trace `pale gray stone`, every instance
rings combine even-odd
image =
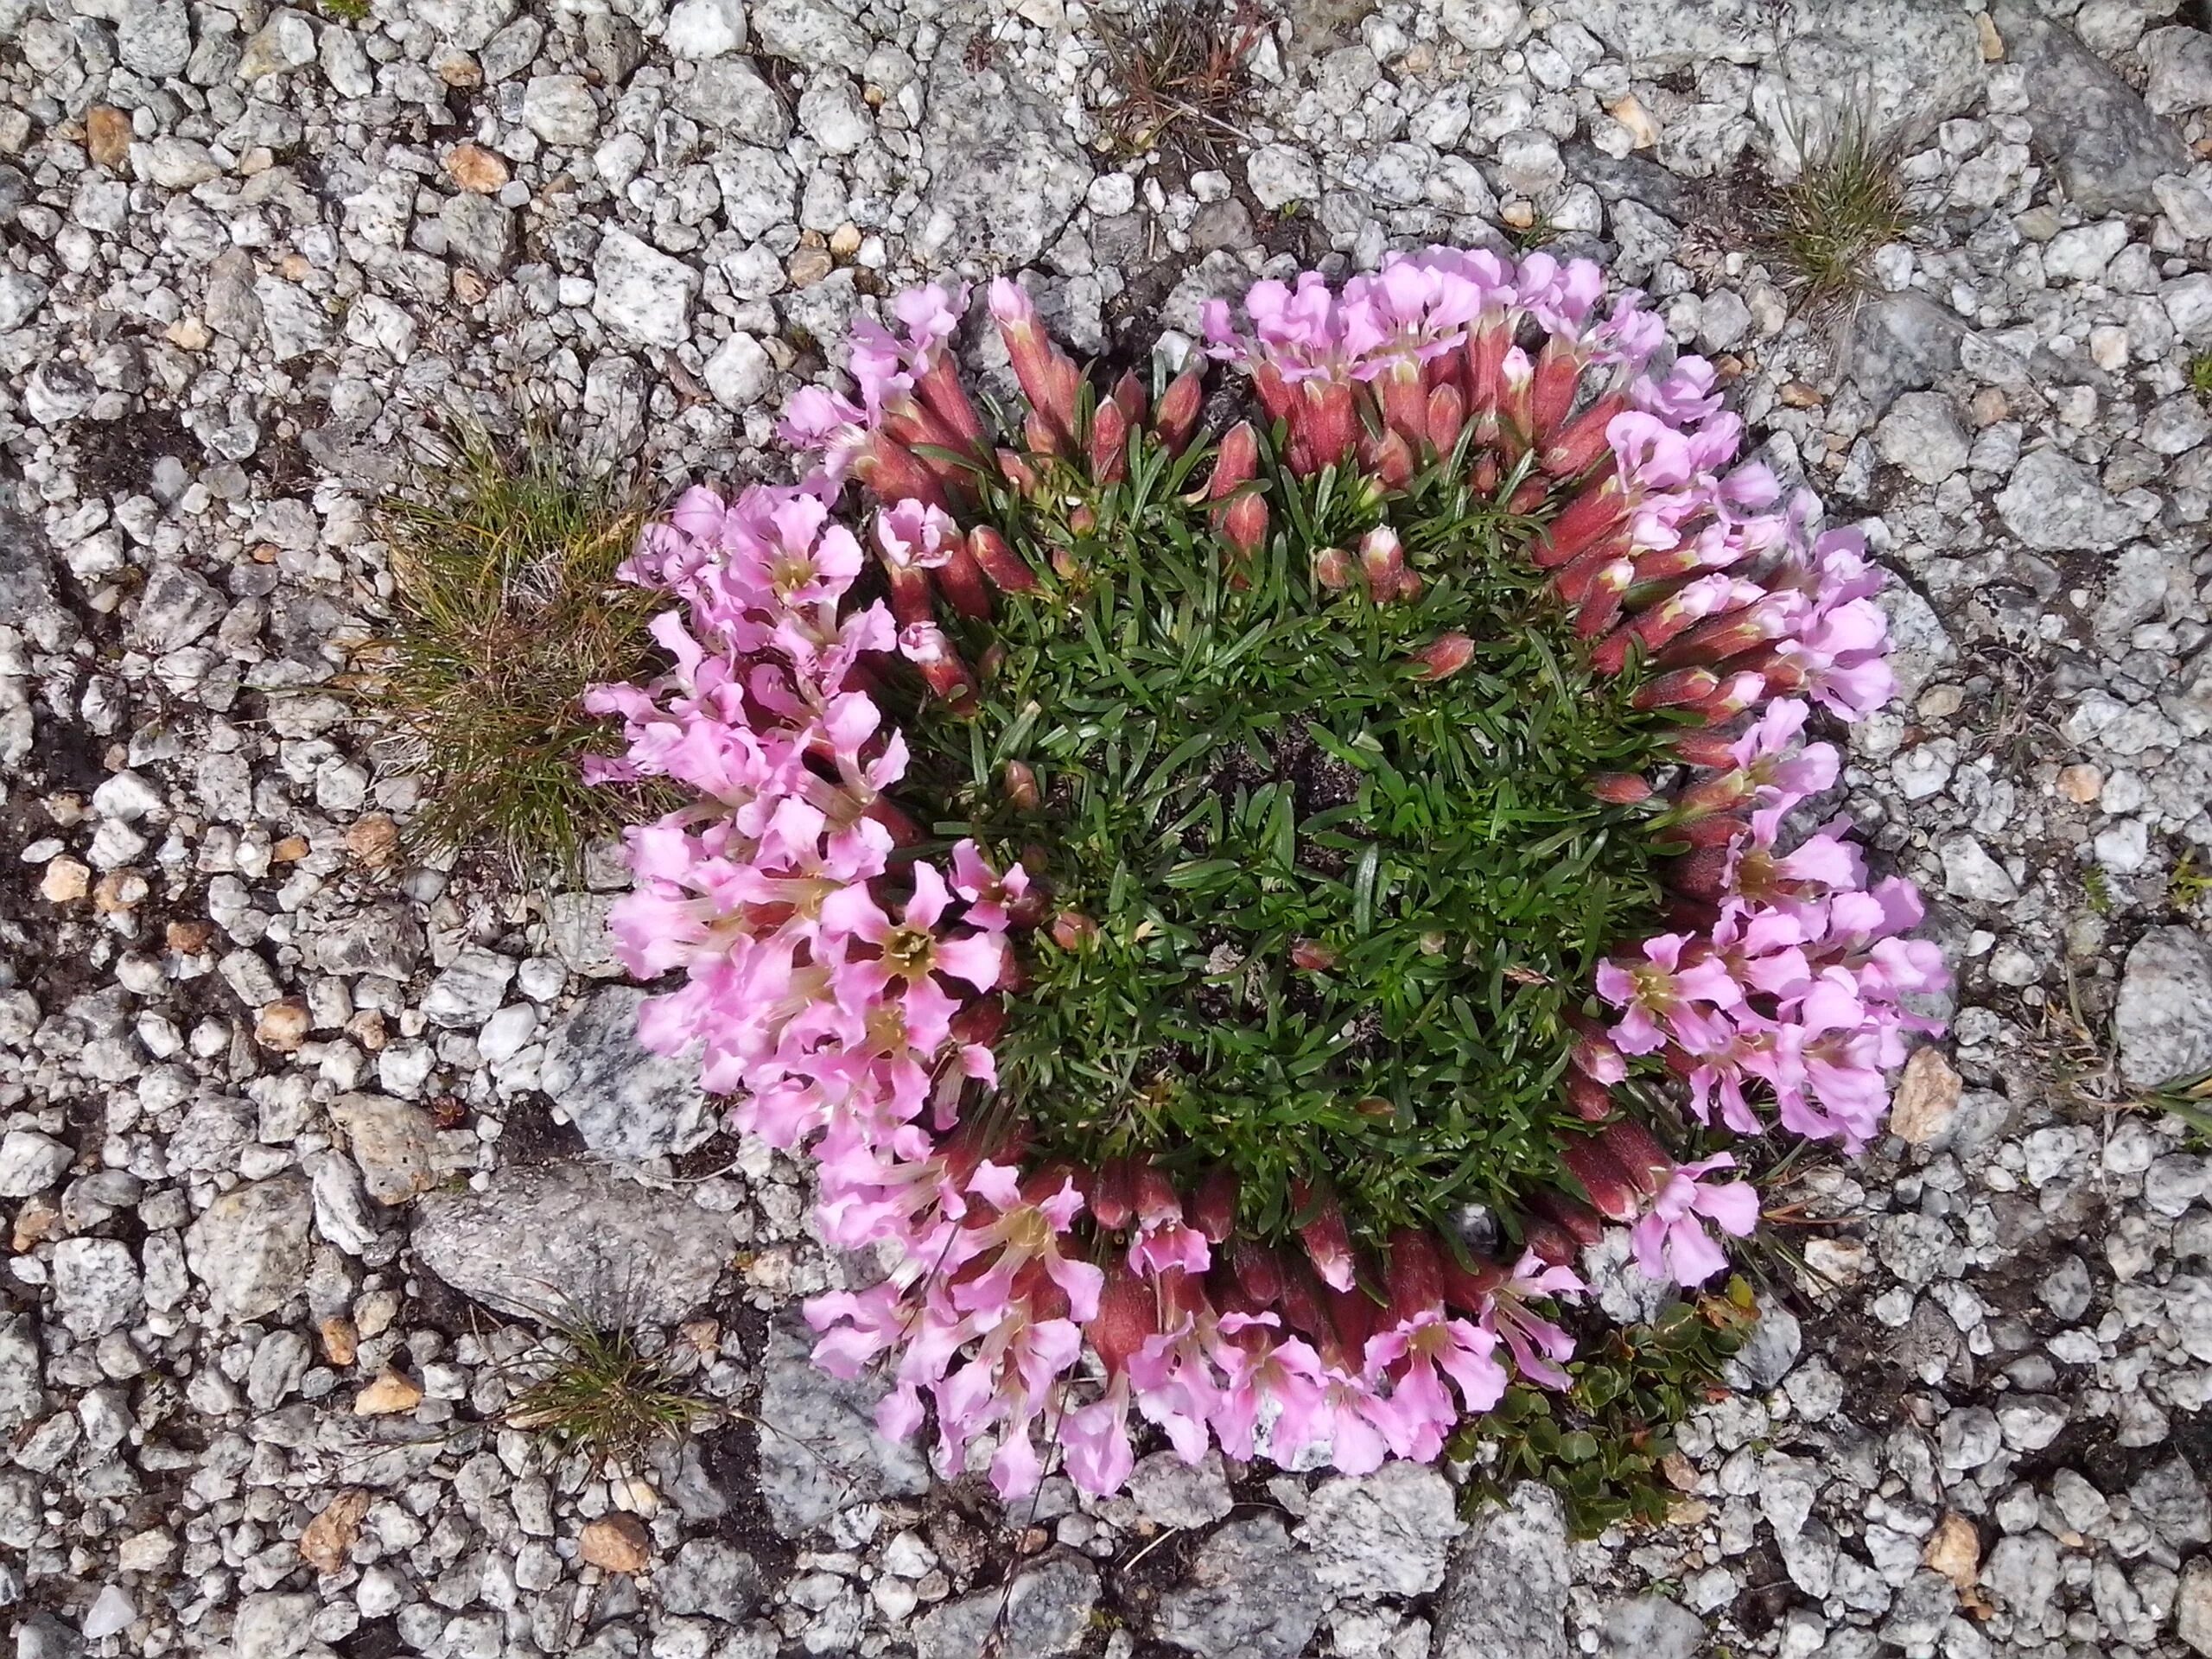
[[[913,1627],[918,1659],[967,1659],[996,1644],[1010,1656],[1059,1656],[1075,1653],[1090,1632],[1092,1611],[1100,1592],[1099,1573],[1093,1565],[1072,1554],[1057,1554],[1020,1571],[1009,1589],[990,1588],[949,1603],[924,1615]]]
[[[207,1287],[211,1309],[219,1319],[236,1323],[260,1318],[278,1310],[302,1289],[307,1275],[313,1199],[308,1181],[294,1172],[219,1193],[188,1230],[185,1241],[187,1262],[194,1276]]]
[[[481,1192],[426,1193],[416,1204],[411,1245],[424,1267],[457,1290],[504,1313],[543,1320],[581,1314],[605,1328],[673,1323],[704,1302],[734,1249],[728,1222],[677,1193],[645,1187],[592,1163],[501,1168]]]
[[[1535,1482],[1524,1482],[1515,1488],[1507,1503],[1478,1514],[1455,1551],[1452,1570],[1436,1612],[1432,1659],[1567,1659],[1570,1650],[1564,1627],[1570,1577],[1564,1513],[1557,1496]]]
[[[838,1380],[814,1365],[810,1357],[810,1338],[797,1319],[784,1319],[772,1326],[762,1365],[760,1420],[766,1427],[760,1439],[760,1484],[772,1519],[787,1536],[811,1530],[853,1504],[921,1493],[931,1484],[928,1467],[914,1445],[887,1440],[875,1427],[874,1409],[886,1386],[883,1377],[866,1376],[852,1381]]]
[[[1163,1642],[1205,1659],[1296,1659],[1311,1640],[1328,1599],[1307,1558],[1293,1545],[1279,1517],[1265,1514],[1232,1520],[1209,1536],[1192,1559],[1185,1584],[1161,1597],[1154,1631]]]
[[[2126,958],[2113,1020],[2122,1077],[2133,1088],[2153,1087],[2212,1068],[2212,944],[2192,928],[2176,925],[2151,929],[2135,944]]]
[[[716,1120],[700,1084],[698,1051],[670,1057],[647,1052],[637,1040],[638,1014],[647,993],[622,984],[595,990],[562,1018],[548,1034],[538,1084],[564,1112],[594,1152],[633,1159],[689,1151],[713,1134]]]

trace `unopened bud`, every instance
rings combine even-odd
[[[1402,545],[1395,532],[1385,524],[1372,529],[1362,538],[1359,552],[1361,571],[1370,597],[1377,604],[1389,603],[1398,598],[1402,578],[1407,574]]]
[[[1053,918],[1050,931],[1053,941],[1064,950],[1073,950],[1083,948],[1096,938],[1099,930],[1096,923],[1081,912],[1065,909]]]
[[[1294,964],[1303,970],[1314,972],[1323,971],[1333,966],[1337,959],[1337,953],[1327,946],[1311,939],[1300,939],[1292,945],[1290,958]]]
[[[1625,773],[1608,773],[1593,776],[1586,784],[1591,794],[1602,802],[1618,805],[1632,805],[1649,798],[1653,791],[1648,781],[1639,776]]]
[[[1420,665],[1420,677],[1430,681],[1440,680],[1465,668],[1474,657],[1474,643],[1467,634],[1455,631],[1442,635],[1414,654]]]
[[[1039,805],[1040,793],[1033,769],[1027,763],[1017,760],[1006,761],[1002,772],[1002,787],[1008,803],[1020,811],[1033,811]]]
[[[1330,591],[1342,591],[1349,587],[1353,578],[1352,559],[1342,550],[1330,547],[1322,549],[1315,554],[1313,563],[1313,577],[1318,585]]]

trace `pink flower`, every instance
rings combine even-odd
[[[1597,989],[1602,997],[1626,1011],[1610,1033],[1621,1051],[1630,1054],[1650,1053],[1671,1039],[1694,1053],[1726,1043],[1728,1031],[1717,1012],[1740,1005],[1743,993],[1719,959],[1691,954],[1692,938],[1684,934],[1663,934],[1644,941],[1643,963],[1601,963],[1597,969]]]
[[[1467,1414],[1485,1412],[1502,1397],[1508,1376],[1492,1355],[1497,1341],[1493,1332],[1464,1319],[1448,1317],[1440,1307],[1418,1312],[1369,1339],[1363,1357],[1369,1375],[1393,1374],[1393,1387],[1380,1425],[1396,1455],[1428,1462],[1440,1452],[1445,1438],[1459,1420],[1460,1408],[1453,1404],[1444,1379],[1454,1384]]]
[[[1726,1267],[1726,1259],[1702,1224],[1708,1218],[1725,1233],[1743,1238],[1755,1231],[1759,1215],[1756,1190],[1745,1182],[1707,1184],[1700,1179],[1714,1170],[1735,1166],[1732,1156],[1724,1154],[1698,1162],[1677,1166],[1668,1178],[1647,1214],[1631,1229],[1631,1242],[1639,1268],[1650,1278],[1667,1277],[1685,1288],[1700,1285]]]
[[[1508,1346],[1517,1374],[1543,1387],[1566,1389],[1572,1380],[1562,1366],[1574,1352],[1573,1338],[1560,1326],[1535,1314],[1528,1305],[1533,1299],[1581,1294],[1587,1287],[1570,1268],[1547,1264],[1530,1251],[1518,1260],[1508,1281],[1494,1291],[1478,1323]]]

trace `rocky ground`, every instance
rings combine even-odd
[[[0,1197],[12,1236],[0,1294],[0,1597],[22,1659],[100,1652],[718,1659],[858,1653],[976,1659],[1003,1605],[1005,1653],[1503,1659],[2212,1654],[2212,1165],[2139,1091],[2212,1064],[2212,935],[2188,874],[2212,858],[2212,416],[2185,377],[2212,337],[2212,39],[2168,0],[1291,0],[1255,47],[1255,95],[1198,152],[1110,153],[1111,55],[1081,7],[817,0],[370,0],[359,16],[224,0],[0,0]],[[1960,977],[1952,1043],[1915,1061],[1893,1137],[1866,1162],[1811,1173],[1805,1254],[1834,1287],[1771,1314],[1732,1396],[1688,1424],[1673,1525],[1568,1548],[1556,1505],[1534,1487],[1464,1528],[1445,1476],[1398,1466],[1358,1481],[1146,1462],[1129,1496],[1090,1504],[1058,1481],[1012,1516],[869,1433],[866,1402],[807,1366],[791,1309],[839,1272],[809,1239],[794,1170],[720,1135],[683,1065],[640,1060],[600,925],[619,870],[549,897],[463,870],[391,868],[415,786],[386,766],[344,677],[391,593],[371,505],[431,428],[535,412],[600,454],[672,480],[747,475],[785,392],[837,359],[849,317],[912,276],[1027,267],[1058,328],[1094,353],[1193,325],[1198,300],[1310,258],[1368,265],[1392,245],[1497,241],[1501,225],[1599,254],[1660,297],[1677,340],[1721,358],[1770,459],[1874,529],[1902,652],[1903,703],[1853,731],[1847,800],[1884,860],[1922,881]],[[1796,134],[1857,102],[1916,135],[1904,169],[1923,227],[1877,258],[1880,293],[1842,339],[1793,321],[1778,279],[1731,230],[1741,179],[1789,168]],[[544,1318],[575,1310],[663,1327],[729,1416],[652,1474],[610,1485],[504,1421]]]

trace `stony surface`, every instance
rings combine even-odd
[[[2212,1387],[2212,1164],[2149,1093],[2212,1067],[2211,419],[2188,373],[2212,334],[2212,36],[2181,0],[1286,0],[1254,47],[1254,92],[1207,158],[1112,149],[1110,58],[1085,8],[823,0],[369,1],[0,0],[0,1602],[22,1659],[101,1652],[694,1659],[1006,1653],[1540,1659],[1568,1655],[2112,1659],[2212,1653],[2204,1411]],[[1865,823],[1874,862],[1916,877],[1960,976],[1950,1042],[1914,1061],[1895,1138],[1797,1181],[1808,1266],[1684,1434],[1670,1524],[1573,1545],[1541,1492],[1462,1522],[1446,1475],[1287,1476],[1150,1454],[1128,1496],[1094,1504],[1057,1479],[1011,1516],[874,1433],[872,1392],[812,1370],[790,1310],[851,1269],[822,1255],[788,1162],[720,1138],[683,1062],[639,1056],[602,926],[620,874],[601,855],[568,892],[390,856],[419,795],[346,686],[356,649],[387,616],[393,577],[373,505],[456,410],[509,428],[526,417],[651,483],[759,474],[781,398],[840,360],[851,318],[912,277],[1021,266],[1054,323],[1087,353],[1194,329],[1200,300],[1307,262],[1349,270],[1429,238],[1504,245],[1504,232],[1610,258],[1721,372],[1770,463],[1874,529],[1904,702],[1854,729],[1837,802]],[[1730,193],[1860,105],[1902,129],[1916,232],[1876,258],[1877,292],[1841,331],[1791,317],[1781,277],[1730,232]],[[610,1480],[508,1420],[542,1321],[581,1309],[663,1327],[725,1414],[683,1453]]]

